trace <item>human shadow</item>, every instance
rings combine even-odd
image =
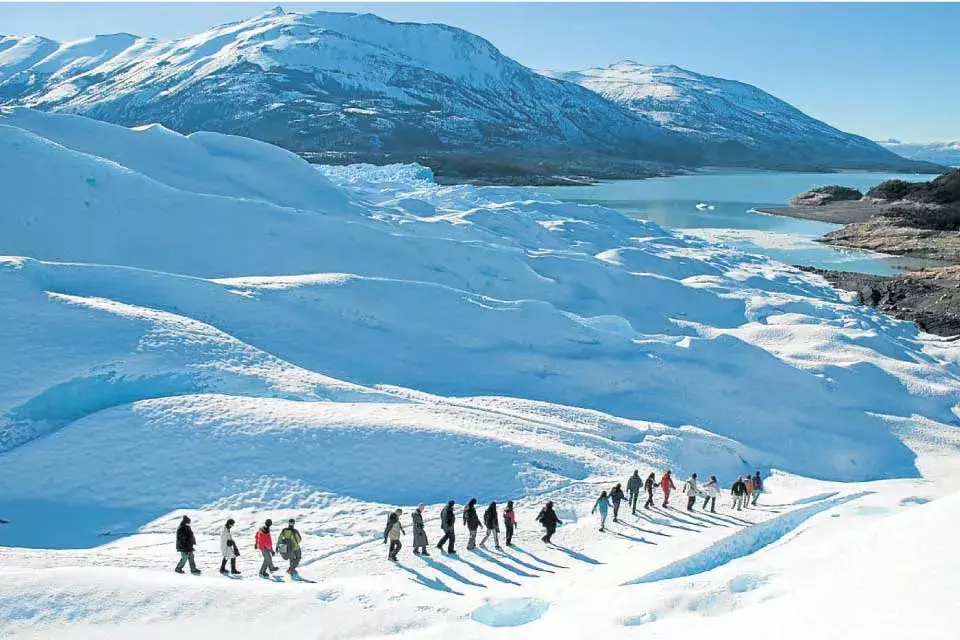
[[[480,583],[474,582],[467,578],[450,567],[444,564],[431,559],[423,558],[426,564],[435,570],[446,575],[451,578],[468,586],[473,586],[483,588],[487,588],[487,585]]]
[[[567,555],[572,558],[588,564],[599,565],[606,564],[584,554],[559,545],[555,543],[550,543],[553,548]]]
[[[535,561],[547,566],[559,569],[568,569],[569,567],[562,565],[556,564],[552,562],[542,559],[531,552],[520,547],[514,546],[510,548],[527,556],[531,558]]]
[[[514,555],[510,554],[505,548],[503,552],[504,557],[508,558],[515,563],[525,568],[536,571],[547,573],[556,573],[553,570],[531,564],[524,561]]]
[[[500,560],[490,553],[485,550],[482,551],[478,549],[476,552],[479,557],[483,558],[489,562],[498,566],[521,577],[538,578],[538,575],[528,573],[522,570],[507,564]]]
[[[506,584],[512,584],[517,586],[521,586],[520,583],[505,577],[471,562],[461,555],[456,558],[479,574],[494,580]]]
[[[700,532],[701,530],[672,523],[669,518],[654,518],[652,514],[658,514],[661,512],[651,512],[651,516],[646,514],[638,517],[653,524],[674,529],[692,532]]]
[[[657,531],[650,529],[646,529],[630,523],[620,520],[618,524],[628,527],[632,528],[642,533],[660,536],[665,537],[672,537],[671,535],[663,532]]]
[[[716,521],[710,518],[708,513],[706,512],[684,511],[684,517],[694,521],[693,524],[699,523],[705,526],[714,526],[729,527],[729,524],[721,521]]]
[[[670,509],[661,509],[654,512],[684,525],[687,525],[695,527],[706,527],[710,525],[694,520],[688,520],[685,516],[689,514],[685,510],[681,516],[680,510]]]
[[[710,512],[709,514],[705,512],[704,515],[708,517],[717,519],[735,526],[748,526],[752,524],[751,522],[726,514]]]
[[[646,544],[652,545],[656,545],[656,543],[647,540],[643,538],[639,538],[617,531],[611,531],[616,535],[631,541]]]
[[[413,574],[412,581],[437,591],[463,596],[464,594],[454,590],[438,578],[429,578],[412,568],[401,564],[396,565],[403,570]]]

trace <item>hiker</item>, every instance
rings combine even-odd
[[[189,562],[190,570],[193,575],[198,575],[202,572],[196,567],[194,556],[194,551],[196,544],[195,537],[190,526],[191,519],[184,514],[176,531],[176,549],[180,554],[180,559],[174,571],[183,575],[185,565]]]
[[[288,559],[289,566],[286,572],[292,576],[296,575],[296,572],[302,558],[301,543],[302,536],[295,527],[295,519],[289,519],[287,527],[282,530],[278,537],[276,549],[283,559]]]
[[[603,490],[594,505],[593,509],[591,510],[591,514],[599,510],[600,514],[600,530],[601,532],[605,531],[605,524],[607,517],[610,504],[607,492]]]
[[[744,508],[749,508],[754,492],[753,480],[751,476],[747,475],[743,480],[744,486],[745,487],[743,500],[742,502]]]
[[[430,555],[427,550],[428,540],[424,524],[422,513],[424,509],[424,504],[420,503],[417,508],[412,514],[411,518],[413,527],[413,554],[428,556]]]
[[[516,528],[516,518],[514,508],[513,501],[508,501],[503,515],[506,532],[506,546],[512,546],[512,540],[515,528]]]
[[[400,521],[400,516],[402,513],[402,509],[398,508],[388,516],[383,538],[385,544],[389,538],[390,543],[388,553],[388,560],[395,562],[399,561],[397,555],[402,547],[401,537],[405,532]]]
[[[668,508],[668,504],[670,493],[676,487],[672,479],[672,473],[669,469],[661,478],[660,486],[664,494],[663,508]]]
[[[555,533],[558,526],[562,524],[554,510],[552,501],[548,501],[536,518],[546,530],[546,534],[540,539],[547,544],[551,543],[552,537]]]
[[[279,570],[273,563],[273,543],[270,531],[272,524],[272,519],[267,519],[262,527],[258,529],[255,535],[255,547],[262,555],[263,561],[258,575],[263,578],[269,577],[268,571],[275,572]]]
[[[697,474],[693,473],[689,479],[684,483],[683,492],[688,497],[687,506],[687,511],[692,511],[698,494],[697,478]]]
[[[619,522],[618,517],[621,502],[625,500],[626,497],[621,487],[621,484],[617,483],[611,491],[609,495],[613,505],[613,522]]]
[[[731,494],[733,497],[733,501],[732,506],[738,510],[742,510],[742,504],[745,491],[745,486],[743,482],[742,477],[738,476],[738,477],[731,487]]]
[[[709,503],[711,513],[715,513],[716,499],[720,492],[716,476],[710,476],[710,481],[704,486],[705,493],[705,497],[702,509],[706,510]]]
[[[752,505],[756,507],[759,496],[763,491],[763,485],[759,470],[757,471],[753,478],[754,492],[754,496],[752,501]]]
[[[467,550],[474,550],[476,547],[476,540],[477,532],[481,524],[479,516],[477,515],[476,508],[477,499],[472,497],[463,511],[463,521],[469,532],[469,537],[467,546]]]
[[[239,551],[232,535],[232,528],[236,522],[232,518],[227,520],[224,526],[221,530],[220,541],[220,546],[222,558],[220,573],[225,575],[228,573],[226,567],[229,560],[231,568],[229,573],[233,575],[240,575],[241,572],[237,570],[236,560],[239,555]]]
[[[632,514],[636,515],[639,493],[643,485],[643,482],[639,475],[639,471],[635,470],[632,476],[628,479],[627,486],[627,490],[629,498],[629,503],[631,507]]]
[[[485,510],[483,518],[483,523],[486,529],[485,535],[480,543],[480,547],[484,547],[486,542],[492,533],[495,545],[495,549],[501,550],[499,542],[499,521],[496,502],[491,502],[487,509]]]
[[[645,491],[647,492],[648,498],[644,506],[645,509],[650,509],[654,503],[653,497],[654,489],[657,483],[655,477],[655,475],[652,471],[647,478],[644,484]]]
[[[441,512],[440,521],[441,519],[441,528],[444,534],[436,546],[442,553],[444,544],[448,543],[448,549],[447,553],[452,554],[457,554],[454,548],[455,540],[455,515],[454,510],[455,500],[449,500],[447,505]]]

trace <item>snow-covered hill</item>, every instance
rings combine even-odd
[[[318,12],[309,14],[286,13],[278,9],[245,21],[224,25],[182,40],[162,42],[120,34],[61,44],[35,38],[5,38],[13,45],[0,57],[0,102],[83,114],[129,126],[153,121],[180,131],[210,130],[248,135],[303,151],[396,154],[447,151],[466,152],[521,147],[527,150],[614,149],[633,152],[642,159],[663,159],[663,151],[646,146],[668,142],[671,134],[582,88],[546,78],[502,55],[491,43],[462,30],[438,24],[396,24],[372,15]]]
[[[674,66],[653,66],[624,61],[607,67],[568,72],[544,71],[546,75],[582,85],[644,117],[652,119],[671,130],[713,143],[714,160],[723,163],[775,166],[822,166],[840,168],[865,168],[884,166],[892,160],[875,143],[865,138],[840,131],[808,115],[750,84],[703,75]]]
[[[945,142],[923,143],[912,143],[892,139],[878,142],[880,145],[897,154],[910,159],[927,161],[947,166],[960,167],[960,140]]]
[[[127,129],[77,116],[10,108],[0,117],[0,292],[0,520],[0,629],[3,638],[262,637],[266,632],[346,638],[394,635],[486,637],[489,625],[531,623],[547,636],[574,629],[670,628],[711,604],[721,613],[780,596],[797,570],[791,555],[760,555],[765,546],[791,549],[790,534],[801,526],[835,536],[834,521],[858,526],[878,513],[899,513],[958,488],[953,473],[960,448],[960,353],[955,342],[939,340],[854,302],[818,277],[597,207],[562,203],[526,189],[437,186],[428,170],[417,165],[313,167],[294,154],[254,140],[206,132],[184,136],[159,126]],[[660,510],[624,520],[601,538],[588,511],[598,490],[636,469],[717,475],[725,487],[739,474],[761,470],[771,488],[763,510],[730,513],[723,498],[717,515]],[[415,558],[404,549],[398,566],[380,557],[384,513],[424,502],[433,543],[440,504],[472,498],[516,501],[521,525],[516,551]],[[259,582],[249,540],[266,518],[297,518],[304,537],[303,577],[320,584]],[[173,532],[183,512],[193,517],[203,578],[172,574]],[[221,523],[235,517],[245,579],[215,577]],[[533,516],[544,499],[555,499],[564,522],[558,547],[542,547]],[[694,580],[703,598],[681,594],[674,580]],[[616,604],[585,615],[588,595]]]
[[[651,171],[716,164],[774,167],[878,168],[904,170],[921,167],[868,141],[835,130],[748,86],[665,68],[624,67],[562,75],[588,87],[543,76],[502,55],[491,43],[466,31],[444,25],[395,23],[370,15],[320,12],[301,14],[276,10],[175,41],[158,41],[119,33],[62,44],[34,36],[0,39],[0,104],[81,114],[128,126],[154,122],[183,133],[204,130],[249,136],[333,161],[425,158],[449,175],[536,180],[558,173],[600,176],[648,175]],[[651,105],[638,103],[637,86],[655,86],[662,95],[679,86],[683,104],[674,96]]]

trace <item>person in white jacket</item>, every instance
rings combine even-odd
[[[684,494],[688,496],[687,509],[688,511],[692,511],[698,494],[697,475],[695,472],[686,482],[683,489]]]
[[[231,530],[235,523],[232,518],[227,520],[221,531],[220,540],[220,545],[222,556],[222,560],[220,569],[220,573],[225,575],[228,573],[226,567],[228,559],[231,567],[230,574],[237,575],[241,573],[237,568],[236,560],[239,555],[239,550],[233,538]]]
[[[706,510],[709,503],[711,512],[715,513],[716,500],[720,493],[717,479],[715,476],[711,476],[709,482],[704,486],[705,496],[703,505],[703,509]]]

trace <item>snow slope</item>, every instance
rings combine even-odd
[[[934,338],[853,302],[816,276],[596,207],[561,203],[531,190],[435,185],[429,170],[413,165],[314,168],[291,153],[248,139],[206,132],[184,136],[155,125],[131,130],[76,116],[9,108],[0,113],[0,158],[10,159],[0,178],[0,426],[0,552],[0,634],[4,637],[252,637],[281,632],[297,637],[482,636],[504,625],[555,635],[585,619],[615,631],[642,622],[688,620],[666,580],[620,587],[650,574],[709,582],[755,560],[779,568],[781,542],[829,526],[833,513],[870,518],[960,489],[951,478],[960,444],[960,356],[955,342]],[[737,474],[762,470],[772,490],[762,511],[692,515],[659,509],[598,536],[589,510],[597,490],[635,468],[716,475],[726,487]],[[399,568],[381,560],[383,514],[424,501],[432,540],[440,504],[473,496],[483,501],[516,499],[521,521],[520,546],[512,552],[412,560],[405,548]],[[172,531],[183,512],[194,519],[200,562],[208,574],[218,558],[219,526],[234,516],[246,574],[255,569],[249,539],[260,520],[296,517],[305,537],[304,585],[183,577],[170,573]],[[540,548],[532,515],[544,499],[555,499],[565,522],[559,547]],[[608,612],[586,616],[587,592],[619,604]],[[746,578],[733,583],[757,594]]]
[[[763,157],[770,166],[781,166],[825,163],[834,167],[869,167],[871,163],[890,162],[888,154],[881,154],[877,144],[865,138],[840,131],[805,114],[789,104],[749,84],[700,74],[673,65],[661,66],[644,65],[630,61],[623,61],[606,67],[567,72],[545,71],[545,75],[579,84],[673,131],[708,140],[715,144],[718,163],[740,164],[746,160],[755,163]]]

